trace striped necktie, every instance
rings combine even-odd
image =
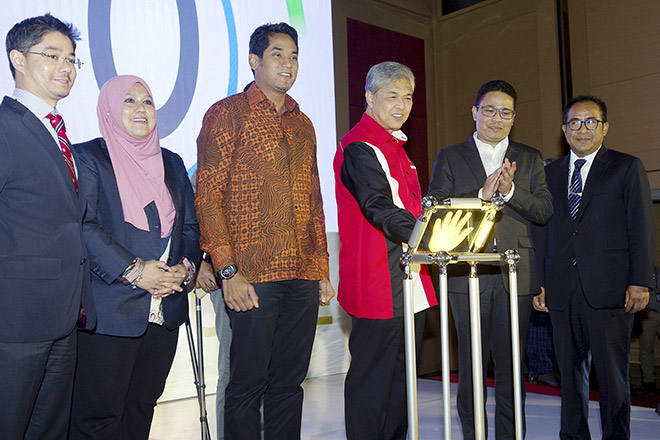
[[[581,199],[582,189],[582,180],[580,171],[582,167],[587,161],[584,159],[577,159],[574,163],[574,168],[570,184],[568,201],[569,209],[572,219],[575,220],[577,215]]]
[[[57,134],[60,148],[68,168],[71,175],[72,181],[76,191],[76,195],[78,192],[78,186],[72,155],[70,148],[71,145],[67,137],[65,125],[62,117],[58,114],[53,114],[51,113],[46,116],[50,121]]]

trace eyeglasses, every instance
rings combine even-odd
[[[69,57],[61,56],[44,52],[40,52],[24,51],[23,54],[32,54],[39,55],[47,60],[53,64],[67,63],[69,65],[76,66],[79,70],[84,63],[77,58],[73,58]]]
[[[515,111],[507,108],[498,109],[494,107],[490,106],[483,106],[477,105],[476,107],[481,110],[482,115],[486,117],[494,117],[498,112],[501,118],[505,120],[509,120],[513,118],[515,114]]]
[[[594,118],[590,118],[583,121],[575,119],[567,122],[566,125],[573,131],[579,131],[583,124],[584,124],[588,130],[595,130],[598,126],[599,123],[603,123],[605,121],[598,120]]]

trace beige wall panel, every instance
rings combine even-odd
[[[660,1],[654,0],[616,1],[612,0],[586,0],[587,45],[591,88],[654,74],[660,72]]]
[[[470,108],[474,103],[474,98],[479,87],[485,80],[501,78],[513,83],[523,101],[538,99],[538,54],[534,43],[537,39],[535,18],[533,14],[527,14],[477,29],[463,35],[452,44],[451,53],[453,60],[453,77],[450,81],[455,83],[457,90],[466,91],[457,97],[457,109]]]
[[[539,118],[537,122],[543,141],[538,145],[531,144],[540,150],[544,158],[553,157],[557,158],[565,155],[565,150],[561,126],[562,99],[561,95],[560,58],[557,13],[557,7],[554,1],[545,1],[538,5],[536,18],[537,22],[539,63],[539,97],[537,114]]]
[[[456,127],[457,135],[456,139],[452,144],[463,142],[467,140],[474,133],[475,129],[475,123],[472,116],[471,112],[468,111],[463,113],[456,116]],[[450,145],[443,145],[442,147]]]
[[[571,0],[569,4],[570,54],[572,65],[573,91],[574,95],[585,93],[595,94],[605,100],[608,105],[608,118],[612,124],[606,142],[608,146],[640,157],[648,170],[660,169],[660,125],[657,121],[658,106],[660,95],[660,3],[656,0],[639,0],[624,2],[616,0]],[[660,176],[649,175],[652,189],[660,189]]]
[[[647,174],[651,188],[660,188],[660,173],[656,172],[652,173]],[[660,252],[660,247],[656,242],[656,252]],[[660,217],[656,213],[656,223],[660,221]],[[660,259],[656,258],[656,262],[660,264]],[[654,201],[658,199],[654,197]]]
[[[561,104],[557,34],[556,6],[554,0],[508,0],[487,2],[460,12],[439,19],[436,32],[437,62],[438,115],[439,139],[444,142],[439,148],[465,140],[475,127],[470,112],[478,87],[488,80],[501,78],[511,82],[517,90],[519,97],[513,139],[536,147],[547,157],[556,157],[563,151],[561,137],[557,135],[557,128],[560,124]]]
[[[568,3],[570,38],[570,43],[574,93],[579,94],[591,88],[648,75],[660,72],[660,28],[657,23],[660,19],[660,3],[656,0],[639,0],[624,2],[617,0],[572,0]]]
[[[542,100],[538,99],[527,102],[523,102],[519,104],[515,123],[512,131],[511,138],[517,141],[531,146],[541,151],[543,158],[557,158],[566,154],[563,148],[563,137],[561,129],[561,112],[556,113],[549,123],[543,124],[543,104]],[[551,147],[547,149],[547,144],[545,139],[552,139]]]
[[[608,119],[610,126],[605,142],[607,146],[639,156],[645,153],[653,152],[657,155],[660,144],[660,124],[658,120],[660,97],[660,73],[652,75],[618,82],[596,87],[592,85],[591,92],[606,101],[608,108]],[[660,156],[656,157],[655,162],[646,164],[647,167],[660,168]]]
[[[568,19],[571,71],[571,75],[573,94],[588,93],[590,85],[587,27],[586,6],[584,0],[568,1]]]
[[[349,125],[349,93],[348,89],[347,42],[347,32],[346,13],[340,1],[332,1],[333,39],[335,90],[335,102],[336,122],[337,140],[341,139],[346,132],[350,129]]]
[[[407,0],[403,1],[399,0],[378,0],[379,3],[387,4],[391,6],[399,8],[428,17],[431,17],[433,12],[433,0]]]

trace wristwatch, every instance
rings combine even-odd
[[[217,272],[217,276],[219,279],[228,280],[234,277],[238,270],[237,266],[234,264],[225,267],[221,269]]]

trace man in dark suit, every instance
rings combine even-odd
[[[546,227],[547,241],[544,262],[545,275],[542,284],[546,289],[534,299],[534,307],[541,311],[549,311],[552,322],[554,343],[560,370],[562,403],[560,438],[565,439],[589,439],[588,413],[589,372],[592,358],[598,381],[601,421],[604,439],[630,439],[630,407],[629,366],[631,347],[630,336],[634,313],[644,308],[649,301],[649,288],[653,286],[655,237],[650,188],[643,165],[638,158],[603,147],[603,140],[609,129],[606,104],[595,96],[577,96],[569,101],[563,112],[563,130],[571,151],[569,155],[548,165],[546,169],[548,186],[553,196],[554,215]]]
[[[488,201],[497,191],[504,197],[505,205],[498,215],[492,236],[485,250],[502,252],[508,249],[516,249],[522,254],[518,267],[519,314],[521,347],[526,338],[526,331],[532,307],[532,295],[540,291],[535,261],[535,250],[530,237],[531,222],[546,223],[552,214],[552,199],[546,186],[543,163],[540,152],[533,148],[509,140],[508,136],[514,123],[517,94],[510,84],[499,79],[485,83],[479,90],[472,111],[477,130],[466,142],[441,149],[435,161],[429,193],[439,199],[450,197],[478,197]],[[497,439],[515,438],[512,361],[508,283],[508,269],[505,264],[497,265],[479,264],[480,285],[481,328],[484,384],[484,397],[486,368],[491,355],[495,369],[496,399],[495,430]],[[449,268],[448,292],[458,336],[459,356],[459,385],[457,399],[457,409],[461,420],[464,439],[474,439],[474,410],[473,406],[468,293],[469,266],[452,264]]]
[[[64,126],[60,123],[53,125],[50,119],[62,121],[55,108],[58,101],[68,95],[76,76],[77,61],[74,50],[80,33],[72,26],[48,14],[27,19],[15,25],[7,34],[6,47],[16,87],[12,98],[6,96],[0,106],[0,430],[4,439],[64,439],[67,435],[76,353],[76,326],[81,310],[81,295],[88,293],[89,271],[81,229],[84,206],[84,188],[77,187],[75,158],[71,154]],[[94,307],[86,303],[87,315],[80,315],[89,328],[94,325]]]

